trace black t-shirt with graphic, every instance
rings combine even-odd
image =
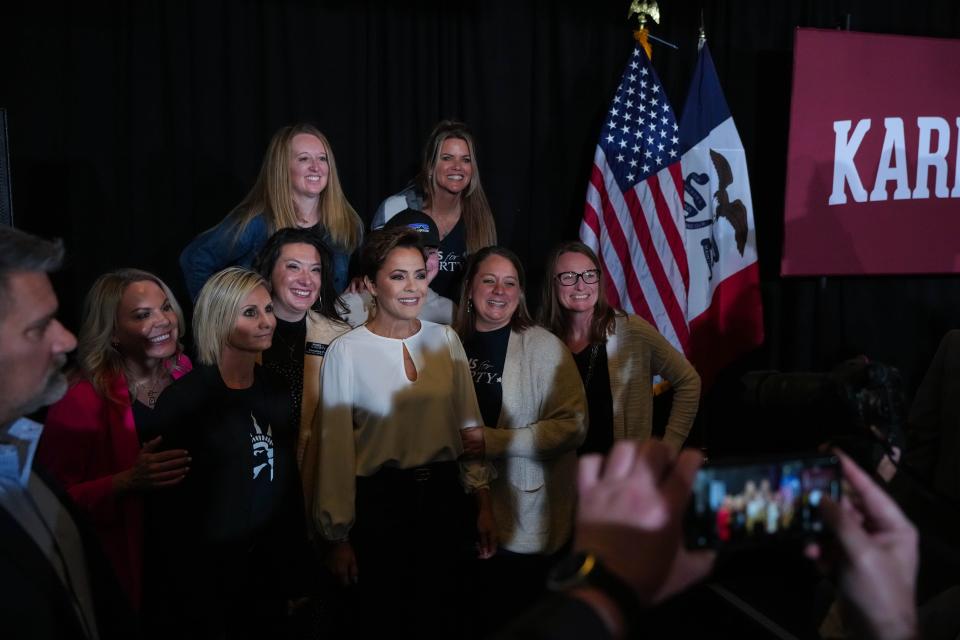
[[[508,324],[503,328],[487,332],[476,332],[463,344],[467,355],[481,413],[486,426],[495,427],[498,421],[502,404],[502,376],[511,328]]]
[[[604,344],[594,343],[573,355],[586,391],[589,415],[588,430],[584,441],[577,451],[581,455],[587,453],[608,453],[614,442],[613,425],[613,409],[606,349]]]
[[[295,442],[290,426],[289,392],[284,383],[262,367],[256,366],[253,385],[245,390],[226,387],[216,366],[197,365],[194,370],[169,386],[161,395],[153,412],[139,433],[143,442],[162,434],[164,449],[184,448],[192,459],[186,479],[175,488],[163,492],[198,537],[197,542],[215,544],[254,540],[300,491],[295,456]]]
[[[458,303],[466,258],[467,249],[465,225],[462,216],[446,236],[441,241],[439,247],[439,272],[430,285],[435,292]]]
[[[296,432],[299,428],[303,387],[304,355],[306,332],[306,316],[298,321],[292,323],[276,317],[276,326],[271,347],[262,353],[263,366],[285,381],[288,387],[291,406],[290,423]]]
[[[170,385],[159,397],[156,407],[138,429],[142,442],[163,435],[163,449],[185,448],[192,459],[189,471],[181,484],[147,493],[144,559],[145,601],[156,607],[145,614],[157,629],[170,627],[167,638],[179,624],[208,625],[211,630],[247,614],[242,603],[255,595],[256,602],[279,603],[303,593],[310,552],[306,535],[302,493],[295,456],[295,438],[291,427],[289,393],[283,381],[261,366],[255,366],[253,385],[245,389],[229,389],[224,383],[216,366],[198,365],[192,371]]]

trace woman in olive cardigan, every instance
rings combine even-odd
[[[540,312],[540,322],[565,343],[577,362],[588,398],[590,429],[581,452],[607,452],[615,439],[647,440],[652,436],[654,376],[660,376],[671,383],[674,392],[672,404],[663,440],[676,453],[683,445],[695,418],[700,397],[700,377],[690,363],[651,325],[641,318],[610,307],[606,300],[603,272],[596,254],[580,241],[560,245],[552,254],[548,262]]]

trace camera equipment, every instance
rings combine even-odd
[[[693,494],[684,522],[686,545],[691,548],[739,549],[768,546],[789,542],[806,542],[824,533],[824,524],[818,507],[822,498],[828,496],[836,502],[841,497],[841,472],[838,458],[832,454],[812,454],[786,457],[766,456],[744,460],[728,460],[707,463],[698,472],[693,483]]]
[[[775,371],[760,371],[748,373],[742,380],[745,387],[743,399],[749,418],[767,426],[770,438],[763,450],[776,451],[809,450],[824,444],[840,446],[865,468],[874,469],[884,454],[892,452],[891,446],[903,447],[903,428],[905,420],[905,404],[900,373],[894,368],[859,356],[841,363],[828,372],[783,373]]]

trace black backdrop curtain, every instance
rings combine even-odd
[[[176,258],[188,240],[223,217],[251,187],[268,139],[279,126],[298,121],[313,121],[329,136],[347,196],[367,221],[381,199],[399,189],[415,174],[424,138],[437,119],[453,116],[469,121],[478,139],[478,164],[496,216],[502,243],[519,252],[533,277],[529,297],[536,301],[544,258],[554,243],[577,235],[592,155],[604,113],[633,44],[625,0],[592,2],[491,0],[465,3],[390,1],[178,1],[78,2],[50,0],[43,3],[4,3],[0,11],[0,106],[9,110],[15,223],[30,232],[65,238],[71,262],[57,281],[67,324],[75,327],[83,294],[98,273],[120,266],[137,266],[158,272],[185,299]],[[767,345],[741,363],[740,368],[823,369],[858,351],[900,367],[911,390],[917,385],[943,331],[960,325],[960,280],[954,276],[779,279],[793,34],[797,26],[948,37],[960,35],[960,8],[954,0],[915,2],[869,1],[661,0],[661,25],[653,33],[680,46],[678,51],[655,45],[654,63],[675,109],[681,108],[696,56],[696,36],[702,10],[713,55],[750,163],[767,326]]]

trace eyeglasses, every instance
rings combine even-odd
[[[599,281],[600,271],[596,269],[592,269],[579,273],[571,271],[556,274],[556,279],[564,286],[574,286],[578,279],[582,279],[585,284],[593,284]]]

